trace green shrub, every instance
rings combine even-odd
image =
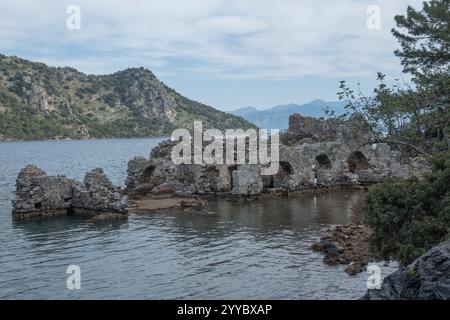
[[[426,175],[424,179],[420,180],[416,178],[406,179],[393,178],[387,180],[370,188],[366,200],[366,222],[373,231],[370,240],[370,249],[375,256],[382,259],[395,259],[403,265],[407,265],[434,246],[450,238],[450,197],[449,193],[450,179],[450,152],[436,156],[435,166],[432,173]]]

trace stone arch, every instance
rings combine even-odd
[[[230,190],[234,189],[233,188],[233,182],[234,184],[233,177],[233,172],[237,170],[238,170],[238,165],[230,165],[232,166],[228,166],[228,171],[230,179],[229,180]]]
[[[272,187],[278,187],[283,186],[283,185],[289,178],[294,172],[294,170],[291,164],[287,161],[280,161],[279,164],[279,169],[277,173],[273,176],[273,181],[268,180],[270,181],[268,182],[274,186]]]
[[[321,170],[329,170],[332,168],[332,164],[328,156],[324,154],[321,154],[316,157],[316,160],[318,164],[318,169]]]
[[[368,160],[364,154],[360,151],[353,151],[349,156],[347,160],[348,165],[349,169],[350,172],[354,173],[361,170],[367,170],[371,168],[371,166]]]
[[[285,161],[280,161],[279,164],[279,171],[278,173],[283,175],[287,175],[288,176],[294,173],[293,167],[292,166],[289,162]]]
[[[219,180],[219,175],[220,173],[218,169],[214,166],[209,166],[204,169],[203,176],[209,185],[209,191],[214,192],[218,192],[219,190],[218,186]]]

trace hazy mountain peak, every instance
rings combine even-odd
[[[315,99],[309,102],[308,104],[326,104],[327,102],[319,98],[320,99]]]
[[[307,116],[319,118],[326,116],[324,109],[329,107],[337,116],[345,113],[345,102],[328,102],[321,99],[316,99],[308,103],[301,105],[292,103],[280,105],[264,110],[258,110],[254,107],[248,108],[248,107],[235,110],[231,112],[231,113],[242,117],[248,121],[253,123],[261,128],[287,129],[289,116],[296,112],[303,116]]]

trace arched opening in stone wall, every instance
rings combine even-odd
[[[233,172],[237,170],[238,170],[238,166],[236,165],[232,165],[228,167],[228,170],[230,178],[230,185],[229,183],[230,187],[230,192],[233,188],[234,183],[233,178]]]
[[[329,170],[332,168],[332,164],[330,160],[327,155],[323,154],[321,154],[316,157],[316,160],[318,164],[318,169],[321,170]]]
[[[153,166],[148,166],[144,171],[141,179],[143,183],[149,183],[151,182],[152,176],[155,170],[155,167]]]
[[[279,169],[277,174],[273,175],[273,178],[272,187],[280,187],[284,185],[284,184],[294,172],[292,165],[288,162],[286,161],[280,161],[279,164]]]
[[[283,161],[282,160],[279,164],[279,170],[278,174],[285,176],[289,176],[289,175],[293,174],[294,171],[292,166],[289,162]]]
[[[362,170],[367,170],[371,168],[370,164],[368,160],[364,155],[363,153],[359,151],[354,151],[356,152],[351,153],[347,160],[349,171],[353,173]]]

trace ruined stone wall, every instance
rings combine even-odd
[[[87,173],[84,179],[84,183],[77,182],[64,176],[49,176],[42,170],[33,165],[28,165],[19,172],[16,183],[16,193],[15,198],[12,202],[13,206],[13,217],[21,219],[38,216],[77,214],[89,215],[110,214],[126,215],[127,211],[127,197],[122,195],[120,188],[114,186],[100,167]]]
[[[407,177],[422,174],[430,170],[424,159],[416,158],[404,163],[398,161],[398,154],[385,144],[365,145],[361,142],[366,141],[371,133],[365,129],[353,120],[347,123],[335,120],[323,120],[306,117],[295,114],[289,118],[289,130],[280,137],[280,167],[277,174],[270,176],[260,176],[261,165],[174,165],[170,158],[170,152],[175,143],[168,141],[162,143],[153,150],[149,158],[133,158],[128,165],[127,192],[131,194],[150,194],[171,193],[179,195],[227,193],[238,195],[254,195],[269,191],[286,190],[290,191],[321,187],[327,187],[341,185],[362,185],[376,183],[390,176]]]

